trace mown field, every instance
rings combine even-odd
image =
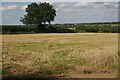
[[[118,76],[118,34],[116,33],[60,33],[62,34],[56,33],[52,33],[50,34],[29,34],[9,35],[2,35],[2,45],[3,51],[2,49],[3,57],[3,77],[31,77],[46,78],[50,77],[59,78],[108,78],[114,78]]]

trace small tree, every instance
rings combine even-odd
[[[47,26],[45,26],[47,22],[51,27],[51,21],[54,21],[54,19],[56,15],[56,10],[55,10],[53,5],[50,4],[45,2],[46,3],[42,3],[40,2],[39,4],[35,3],[32,3],[29,5],[28,6],[26,9],[27,14],[23,16],[25,17],[21,18],[21,20],[19,21],[24,22],[22,23],[28,25],[32,25],[36,26],[39,32],[44,32],[46,27]]]

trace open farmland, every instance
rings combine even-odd
[[[40,78],[53,77],[60,78],[58,77],[71,78],[114,78],[118,76],[118,71],[117,73],[118,65],[118,34],[116,33],[65,33],[61,34],[57,33],[58,34],[54,34],[50,33],[52,34],[30,34],[10,35],[4,35],[2,36],[3,40],[2,39],[3,55],[3,77],[36,77]]]

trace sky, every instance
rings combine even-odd
[[[53,5],[56,11],[57,15],[55,18],[55,19],[56,20],[51,23],[57,24],[60,23],[58,24],[71,23],[85,23],[102,22],[117,22],[118,20],[118,2],[48,2]],[[28,6],[26,5],[33,3],[31,2],[2,2],[2,6],[0,6],[0,12],[2,12],[2,24],[5,25],[22,25],[22,23],[20,21],[21,17],[22,17],[26,14],[25,9]]]

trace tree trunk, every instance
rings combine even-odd
[[[52,26],[52,25],[49,20],[48,22],[50,26],[51,28]]]

